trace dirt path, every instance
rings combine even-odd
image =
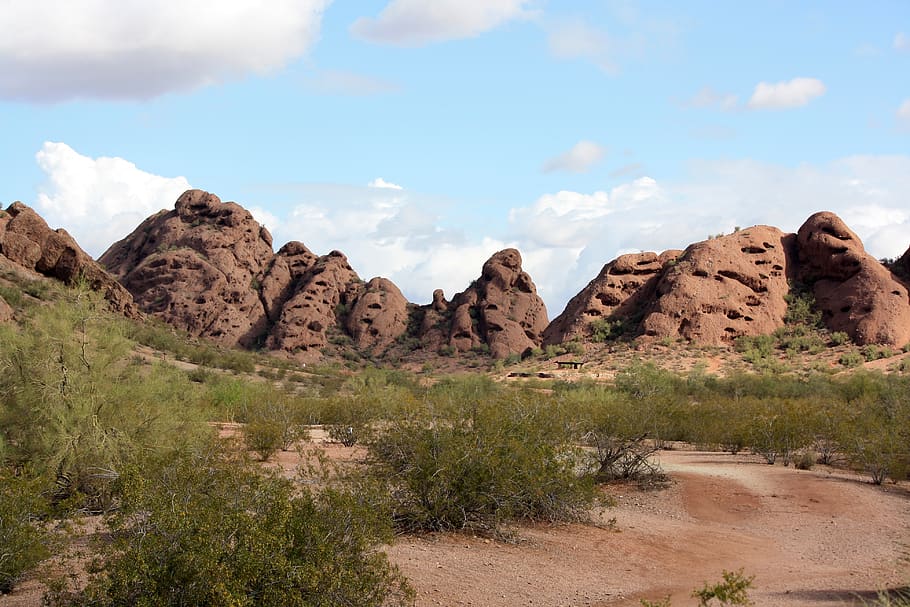
[[[521,541],[513,545],[456,535],[439,535],[426,538],[404,538],[388,552],[418,589],[418,606],[441,605],[639,605],[641,597],[655,600],[671,594],[675,605],[693,605],[690,592],[705,581],[719,581],[722,570],[740,570],[755,576],[753,598],[757,606],[838,605],[858,604],[857,597],[872,600],[877,590],[910,584],[910,566],[906,560],[910,547],[910,496],[905,487],[874,487],[851,476],[819,470],[803,471],[762,464],[753,458],[712,453],[673,451],[661,453],[662,464],[677,482],[668,490],[644,493],[632,488],[614,489],[617,506],[598,515],[602,526],[539,527],[519,530]]]

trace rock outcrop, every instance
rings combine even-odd
[[[699,343],[721,345],[741,336],[771,333],[783,326],[787,308],[786,296],[797,283],[811,288],[828,329],[847,332],[857,344],[877,343],[901,346],[910,341],[910,300],[904,276],[910,276],[910,250],[893,264],[895,274],[866,252],[857,236],[834,214],[823,212],[811,216],[796,234],[786,234],[770,226],[757,226],[691,245],[677,258],[677,252],[625,255],[607,264],[596,278],[574,298],[546,330],[544,342],[550,344],[590,337],[598,320],[622,321],[636,334],[657,338],[680,338]]]
[[[680,338],[704,344],[720,344],[744,335],[767,334],[782,326],[787,308],[785,297],[789,291],[787,268],[792,258],[792,237],[773,227],[758,226],[691,245],[673,266],[666,269],[657,284],[652,302],[645,307],[641,327],[644,334],[658,338]]]
[[[409,304],[397,286],[386,278],[374,278],[365,285],[363,292],[358,295],[346,319],[346,327],[356,346],[362,349],[377,353],[388,347],[407,331],[409,318]]]
[[[289,242],[274,254],[271,235],[241,206],[232,202],[223,203],[216,195],[199,190],[189,190],[179,197],[173,211],[162,211],[146,219],[134,232],[111,247],[99,260],[121,281],[144,311],[193,335],[211,339],[227,346],[264,347],[306,357],[316,357],[336,332],[343,337],[347,329],[356,347],[377,353],[392,342],[407,328],[407,301],[389,280],[378,278],[365,285],[340,251],[319,257],[298,241]]]
[[[811,286],[818,306],[829,329],[848,333],[857,344],[875,343],[902,346],[910,341],[910,299],[907,288],[878,260],[866,253],[860,239],[834,213],[820,212],[811,216],[797,232],[800,265],[799,274],[801,281]]]
[[[108,249],[99,260],[128,290],[143,310],[194,335],[206,337],[224,345],[253,346],[267,329],[265,309],[258,292],[257,278],[261,276],[273,256],[271,235],[255,221],[250,213],[235,203],[222,203],[217,196],[200,190],[189,190],[179,197],[173,210],[160,212],[146,220],[128,236]]]
[[[63,229],[52,230],[38,213],[21,202],[14,202],[4,211],[0,211],[0,254],[15,265],[71,285],[78,281],[85,281],[89,288],[101,292],[114,310],[132,317],[139,316],[139,311],[130,294],[110,275],[86,253],[82,250],[72,237]]]
[[[605,265],[599,274],[583,290],[570,300],[564,311],[549,324],[542,337],[545,344],[556,344],[575,339],[585,339],[591,336],[593,322],[614,318],[631,319],[653,299],[658,281],[668,264],[675,263],[682,251],[672,250],[659,254],[651,252],[623,255]]]
[[[441,290],[436,290],[432,304],[425,309],[422,324],[422,338],[427,347],[433,348],[445,345],[462,352],[486,345],[494,357],[502,358],[540,345],[547,322],[546,306],[537,294],[536,287],[528,274],[522,270],[520,253],[514,249],[505,249],[494,254],[483,266],[481,275],[465,291],[458,294],[447,303]]]

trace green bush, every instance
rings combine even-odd
[[[567,434],[563,424],[554,423],[554,411],[527,394],[520,398],[488,398],[461,401],[461,408],[433,418],[417,416],[390,421],[369,440],[368,447],[373,462],[371,469],[376,478],[390,488],[393,513],[397,526],[405,531],[472,529],[476,531],[497,532],[504,523],[520,519],[554,521],[574,520],[583,516],[594,499],[592,479],[579,476],[581,453],[567,445]]]
[[[40,519],[45,513],[46,504],[40,494],[40,481],[11,476],[0,470],[0,594],[8,593],[24,574],[49,555],[47,546],[48,536],[39,525]]]
[[[24,327],[0,326],[0,432],[11,464],[28,467],[37,474],[56,480],[55,501],[92,510],[103,510],[113,502],[112,482],[125,464],[148,453],[171,452],[210,432],[197,410],[198,385],[189,381],[185,373],[161,364],[149,366],[129,358],[132,345],[121,333],[122,323],[109,315],[97,294],[75,290],[63,301],[35,308]]]
[[[839,346],[851,343],[851,339],[849,335],[845,332],[837,331],[830,334],[830,341],[833,346]]]
[[[860,366],[863,362],[864,358],[860,353],[851,350],[851,351],[845,353],[840,357],[838,362],[843,366],[849,368],[854,368]]]
[[[329,607],[339,605],[377,606],[408,604],[412,594],[405,581],[377,547],[392,539],[386,517],[376,502],[347,491],[327,490],[318,493],[297,487],[275,474],[266,474],[240,461],[230,460],[216,451],[125,470],[121,478],[123,509],[108,520],[113,537],[101,565],[84,590],[54,592],[46,598],[50,606],[216,606],[237,605]]]

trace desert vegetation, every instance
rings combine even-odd
[[[697,369],[687,374],[670,373],[644,361],[627,365],[609,382],[540,380],[519,384],[495,382],[486,374],[449,375],[428,380],[401,370],[365,369],[353,373],[340,365],[300,369],[254,354],[230,355],[203,343],[193,344],[159,326],[138,324],[110,314],[98,296],[79,288],[58,292],[48,304],[20,306],[20,323],[0,326],[0,592],[7,592],[28,574],[50,579],[46,601],[52,605],[184,604],[355,605],[409,604],[414,592],[381,550],[399,534],[453,531],[504,539],[524,522],[584,522],[601,500],[600,484],[622,481],[657,487],[667,480],[653,454],[681,442],[710,450],[759,454],[768,465],[810,467],[820,464],[854,468],[875,485],[907,479],[910,432],[910,377],[860,370],[841,375],[736,373],[721,378]],[[312,426],[322,425],[330,438],[361,454],[345,467],[318,466],[289,476],[254,460],[271,461],[276,453],[305,446]],[[90,565],[76,577],[62,575],[60,563],[76,533],[72,520],[95,519]],[[224,421],[240,424],[239,441],[218,439],[216,429]],[[701,601],[721,597],[706,586]],[[749,579],[741,575],[724,580],[729,585]],[[181,369],[180,359],[199,363]],[[154,346],[152,357],[139,355]]]

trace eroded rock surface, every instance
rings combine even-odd
[[[584,339],[590,337],[592,325],[596,321],[617,318],[634,318],[653,298],[658,281],[668,263],[674,263],[682,251],[672,250],[659,254],[651,252],[623,255],[605,265],[599,274],[583,290],[570,300],[563,312],[551,322],[544,332],[543,338],[544,344],[556,344],[575,339]]]
[[[357,298],[346,318],[346,326],[356,346],[375,353],[379,353],[398,339],[407,329],[409,317],[409,304],[396,285],[386,278],[373,278],[365,286]]]
[[[859,344],[875,343],[902,346],[910,341],[910,298],[906,287],[876,259],[865,252],[862,242],[838,216],[828,212],[821,212],[813,215],[802,225],[797,234],[800,264],[800,279],[811,286],[825,323],[833,331],[845,331]]]
[[[644,309],[642,327],[644,334],[658,338],[680,338],[704,344],[723,344],[743,335],[755,335],[771,333],[783,324],[787,308],[785,297],[789,291],[788,272],[792,258],[792,238],[772,226],[755,226],[735,233],[691,245],[672,267],[668,267],[656,285],[653,301]]]
[[[91,289],[101,292],[114,310],[134,317],[139,315],[139,311],[128,291],[124,288],[83,250],[64,229],[52,230],[38,213],[21,202],[15,202],[4,211],[0,211],[0,253],[15,265],[71,285],[83,279]]]
[[[537,294],[536,287],[528,274],[522,270],[520,253],[514,249],[505,249],[494,254],[483,266],[481,276],[467,289],[447,303],[441,290],[434,291],[434,301],[425,311],[422,327],[424,343],[429,347],[445,345],[463,352],[486,344],[494,357],[500,358],[541,345],[543,332],[548,323],[545,304]]]
[[[273,256],[271,235],[255,221],[250,213],[234,202],[222,203],[216,195],[199,190],[188,190],[177,200],[174,210],[159,212],[146,220],[128,236],[108,249],[99,260],[126,287],[143,310],[194,335],[208,338],[225,345],[254,346],[267,329],[265,307],[259,296],[258,277],[262,276]]]

